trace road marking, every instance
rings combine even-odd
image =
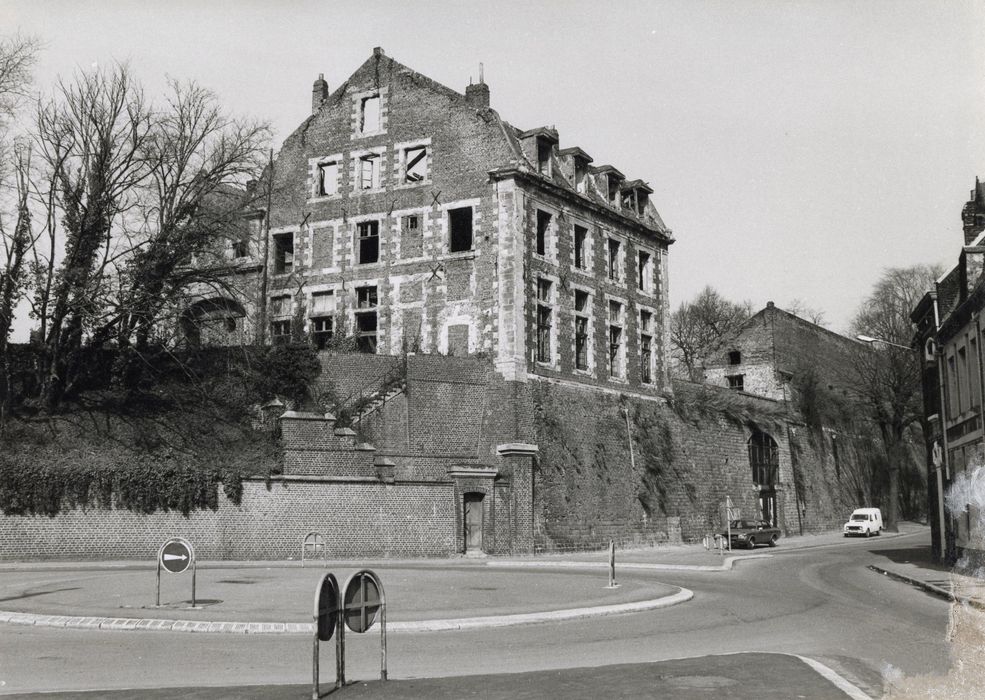
[[[853,700],[872,700],[869,696],[856,686],[829,667],[822,663],[811,658],[795,654],[788,654],[799,659],[810,667],[849,696]]]

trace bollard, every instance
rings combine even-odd
[[[615,579],[615,550],[614,541],[610,539],[609,548],[609,583],[607,588],[611,589],[619,587]]]

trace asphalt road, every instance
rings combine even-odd
[[[689,587],[696,597],[687,604],[652,612],[563,623],[462,632],[392,635],[388,641],[389,676],[399,679],[510,673],[637,663],[747,651],[792,653],[810,657],[827,665],[874,697],[881,696],[883,673],[942,673],[948,668],[947,603],[866,569],[868,564],[906,555],[907,546],[925,545],[928,535],[921,535],[784,552],[782,546],[770,551],[775,558],[739,563],[732,572],[710,573],[684,572],[622,573],[620,578],[644,578]],[[0,628],[0,693],[63,690],[303,684],[310,678],[311,646],[307,637],[121,632],[7,626]],[[378,677],[378,635],[347,636],[349,680]],[[324,670],[331,678],[331,650],[324,651]],[[788,697],[798,697],[793,686]]]

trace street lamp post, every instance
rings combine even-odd
[[[862,334],[860,334],[855,337],[860,341],[872,344],[879,343],[907,350],[912,350],[912,347],[896,343],[882,339],[869,336]]]

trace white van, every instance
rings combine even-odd
[[[860,508],[854,510],[850,518],[843,527],[844,536],[857,535],[863,535],[867,537],[880,534],[883,526],[881,510],[877,508]]]

